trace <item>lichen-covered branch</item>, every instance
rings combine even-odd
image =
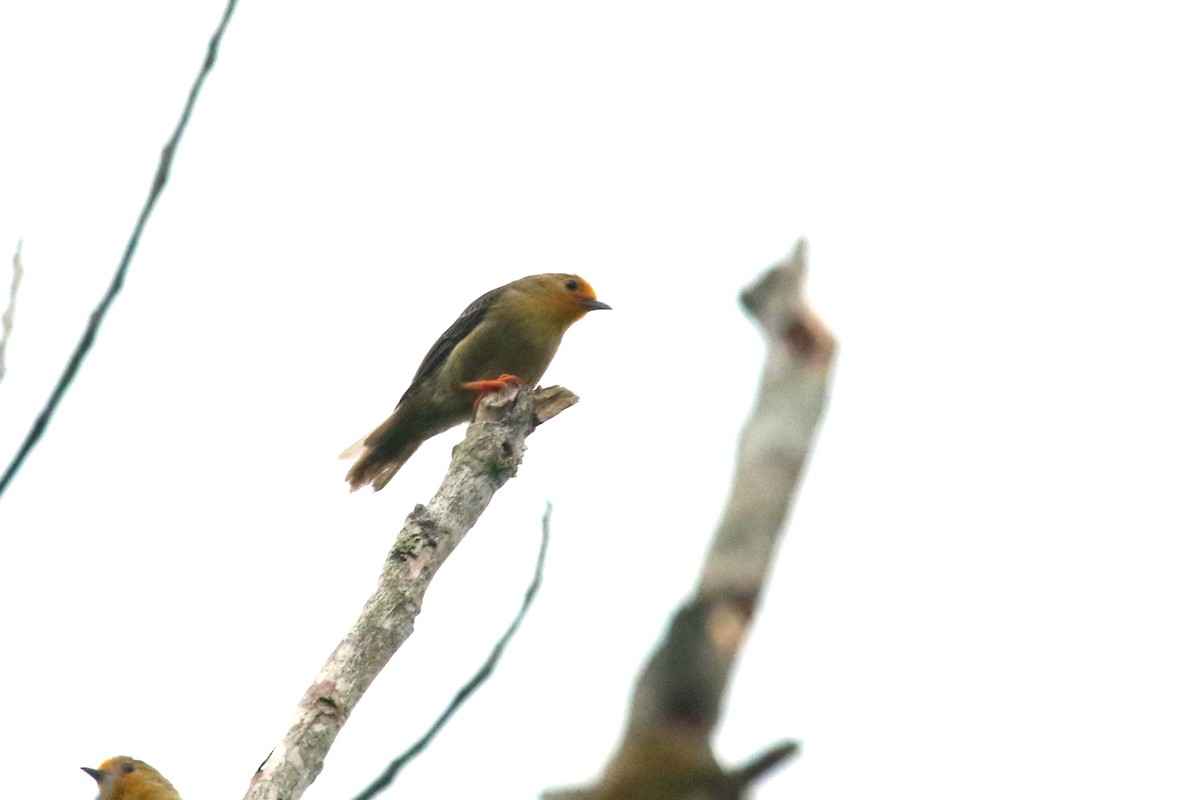
[[[461,687],[447,707],[428,730],[412,745],[391,762],[375,780],[352,799],[355,800],[370,800],[390,787],[398,773],[409,763],[421,754],[454,714],[493,673],[509,643],[520,627],[541,585],[549,540],[551,506],[548,502],[542,520],[542,537],[533,578],[526,591],[521,605],[516,616],[494,646],[487,659],[470,679]]]
[[[411,634],[425,593],[434,575],[479,518],[496,491],[515,474],[525,452],[525,440],[536,426],[577,401],[575,395],[560,387],[534,390],[512,387],[484,396],[463,442],[456,447],[446,477],[428,505],[418,505],[408,517],[386,559],[377,588],[346,637],[337,646],[302,699],[287,733],[253,778],[245,800],[297,800],[320,773],[326,753],[370,684]]]
[[[755,780],[799,751],[796,742],[777,743],[740,768],[726,769],[717,762],[710,737],[719,718],[732,667],[763,590],[772,557],[823,414],[836,341],[807,305],[802,294],[807,252],[802,240],[789,260],[773,268],[743,293],[742,303],[767,336],[767,354],[756,405],[743,430],[730,497],[703,566],[694,597],[677,609],[665,637],[648,661],[636,683],[624,737],[597,786],[546,792],[545,800],[737,800]]]

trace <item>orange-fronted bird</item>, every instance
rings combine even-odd
[[[369,484],[377,491],[383,488],[426,439],[469,420],[479,396],[514,381],[533,386],[540,380],[556,352],[567,328],[592,310],[612,308],[599,300],[587,281],[573,274],[540,274],[522,278],[483,295],[470,304],[429,350],[392,414],[372,432],[346,450],[341,456],[357,459],[346,476],[352,491]]]
[[[96,800],[180,800],[180,796],[169,782],[156,770],[144,762],[125,756],[117,756],[104,761],[99,768],[82,767],[81,769],[95,779],[99,787],[99,794]]]

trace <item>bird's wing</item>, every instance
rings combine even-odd
[[[509,287],[505,286],[488,292],[478,298],[467,307],[454,322],[439,338],[425,356],[414,375],[411,385],[398,402],[397,406],[404,401],[414,386],[426,379],[442,364],[457,345],[478,327],[501,293]]]

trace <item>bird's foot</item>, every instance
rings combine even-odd
[[[482,398],[486,394],[500,390],[510,385],[519,385],[524,382],[520,377],[505,373],[494,379],[482,380],[463,383],[462,388],[477,395],[473,407],[476,411]]]

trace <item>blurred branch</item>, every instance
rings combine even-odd
[[[742,787],[747,787],[760,777],[799,752],[799,744],[794,742],[783,742],[772,747],[755,757],[749,762],[734,773],[737,784]]]
[[[21,258],[22,242],[19,241],[12,260],[12,275],[8,303],[3,313],[0,317],[0,381],[3,380],[6,370],[5,353],[7,344],[12,331],[17,292],[23,275],[23,270]]]
[[[106,292],[90,317],[89,322],[58,382],[0,481],[1,496],[41,436],[90,349],[107,312],[123,285],[127,271],[147,221],[168,179],[178,145],[187,126],[201,87],[215,63],[221,41],[238,0],[228,0],[224,13],[209,42],[206,57],[191,87],[183,111],[175,129],[162,150],[159,165],[153,179],[149,193],[132,232],[119,265]]]
[[[737,800],[756,779],[798,752],[798,743],[782,741],[738,769],[724,770],[716,759],[710,739],[719,717],[734,662],[764,588],[772,557],[824,412],[836,341],[802,298],[802,284],[806,269],[806,247],[802,240],[789,260],[772,268],[742,294],[742,303],[767,336],[767,353],[756,405],[743,429],[731,493],[702,569],[694,598],[677,609],[664,639],[650,657],[636,683],[624,737],[595,787],[547,791],[545,800]]]
[[[542,520],[542,537],[533,578],[526,590],[523,601],[517,614],[504,633],[494,646],[489,656],[473,676],[456,694],[448,706],[424,735],[393,761],[376,780],[357,795],[353,800],[370,800],[389,786],[403,767],[424,750],[459,707],[490,677],[509,643],[521,625],[541,585],[545,560],[549,542],[551,506],[548,502]]]
[[[836,349],[835,338],[806,303],[801,290],[807,268],[806,245],[801,240],[790,260],[768,271],[742,293],[742,305],[759,324],[767,340],[767,351],[756,404],[743,428],[735,473],[726,508],[713,540],[697,586],[697,597],[744,596],[752,608],[766,579],[772,555],[813,444],[826,402],[829,376]]]
[[[572,393],[560,387],[532,390],[513,386],[484,396],[463,442],[456,447],[446,476],[428,506],[418,505],[408,517],[386,559],[377,588],[344,640],[337,646],[302,699],[287,733],[251,781],[245,800],[297,800],[320,773],[326,754],[366,689],[413,631],[415,620],[433,576],[479,518],[493,496],[517,471],[525,450],[525,440],[535,427],[578,400]]]

